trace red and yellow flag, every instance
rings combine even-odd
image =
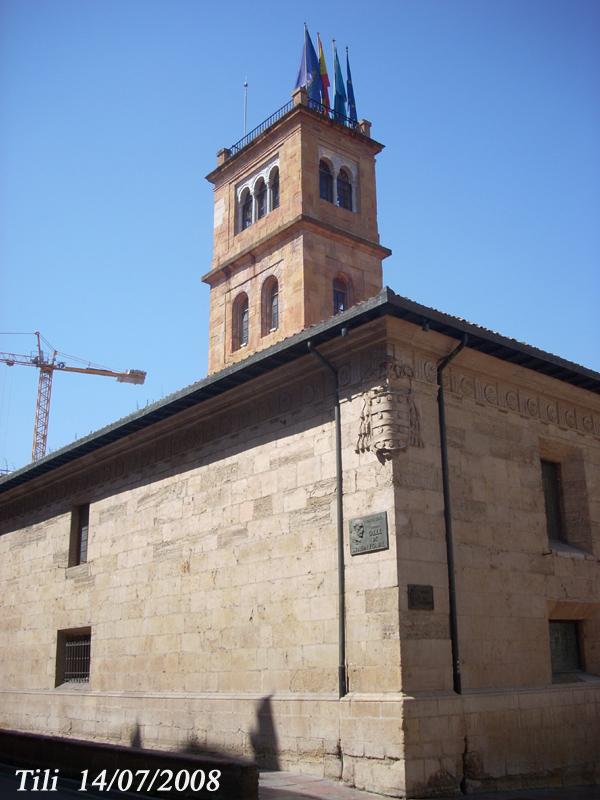
[[[330,108],[329,94],[328,90],[330,85],[323,49],[319,34],[317,34],[318,41],[319,67],[322,85],[322,103],[325,107],[328,112]]]

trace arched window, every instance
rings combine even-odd
[[[344,277],[338,275],[333,282],[333,314],[336,315],[346,310],[349,306],[350,299],[349,296],[349,287],[348,283]]]
[[[279,320],[279,296],[278,281],[273,275],[265,280],[262,290],[262,319],[261,332],[263,336],[277,329]]]
[[[232,323],[232,350],[237,350],[248,344],[249,330],[249,311],[248,298],[245,293],[242,293],[235,298],[233,305]]]
[[[269,179],[270,195],[270,210],[273,210],[279,207],[279,170],[276,166],[271,172]]]
[[[323,160],[320,160],[319,165],[319,177],[320,197],[325,200],[333,203],[333,176],[331,168],[327,162]]]
[[[252,196],[248,188],[243,193],[241,200],[241,208],[240,229],[244,230],[252,224]]]
[[[256,220],[260,219],[266,215],[267,211],[267,188],[264,180],[262,178],[257,182],[254,193],[256,206]]]
[[[353,206],[352,199],[352,185],[350,177],[347,171],[343,167],[339,172],[337,179],[337,198],[338,206],[352,211]]]

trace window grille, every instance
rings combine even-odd
[[[64,638],[64,659],[63,682],[68,683],[84,683],[89,682],[90,666],[91,634]]]

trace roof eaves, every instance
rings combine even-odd
[[[344,327],[353,328],[389,314],[415,324],[424,325],[438,333],[459,339],[466,333],[468,337],[467,347],[555,378],[596,393],[600,393],[600,374],[584,367],[464,320],[433,309],[396,294],[385,286],[379,294],[334,317],[314,325],[272,346],[174,393],[140,411],[134,413],[52,453],[44,458],[9,474],[0,480],[0,493],[33,479],[160,421],[245,383],[253,378],[289,363],[307,354],[309,339],[317,346],[336,337]]]

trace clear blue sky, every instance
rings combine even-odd
[[[187,0],[0,0],[0,331],[41,331],[58,349],[116,369],[139,368],[149,372],[145,387],[122,385],[111,379],[58,374],[54,382],[48,447],[56,449],[206,375],[209,292],[199,278],[209,267],[212,243],[212,193],[203,177],[214,167],[216,151],[242,137],[244,77],[249,81],[249,124],[251,128],[289,100],[300,58],[305,19],[313,36],[349,45],[358,114],[373,121],[373,136],[387,146],[378,159],[378,195],[381,242],[394,251],[385,264],[385,282],[398,293],[600,370],[600,4],[594,0],[387,0],[291,3]],[[38,370],[0,365],[0,466],[17,467],[29,462]],[[0,350],[30,351],[34,338],[1,336]]]

